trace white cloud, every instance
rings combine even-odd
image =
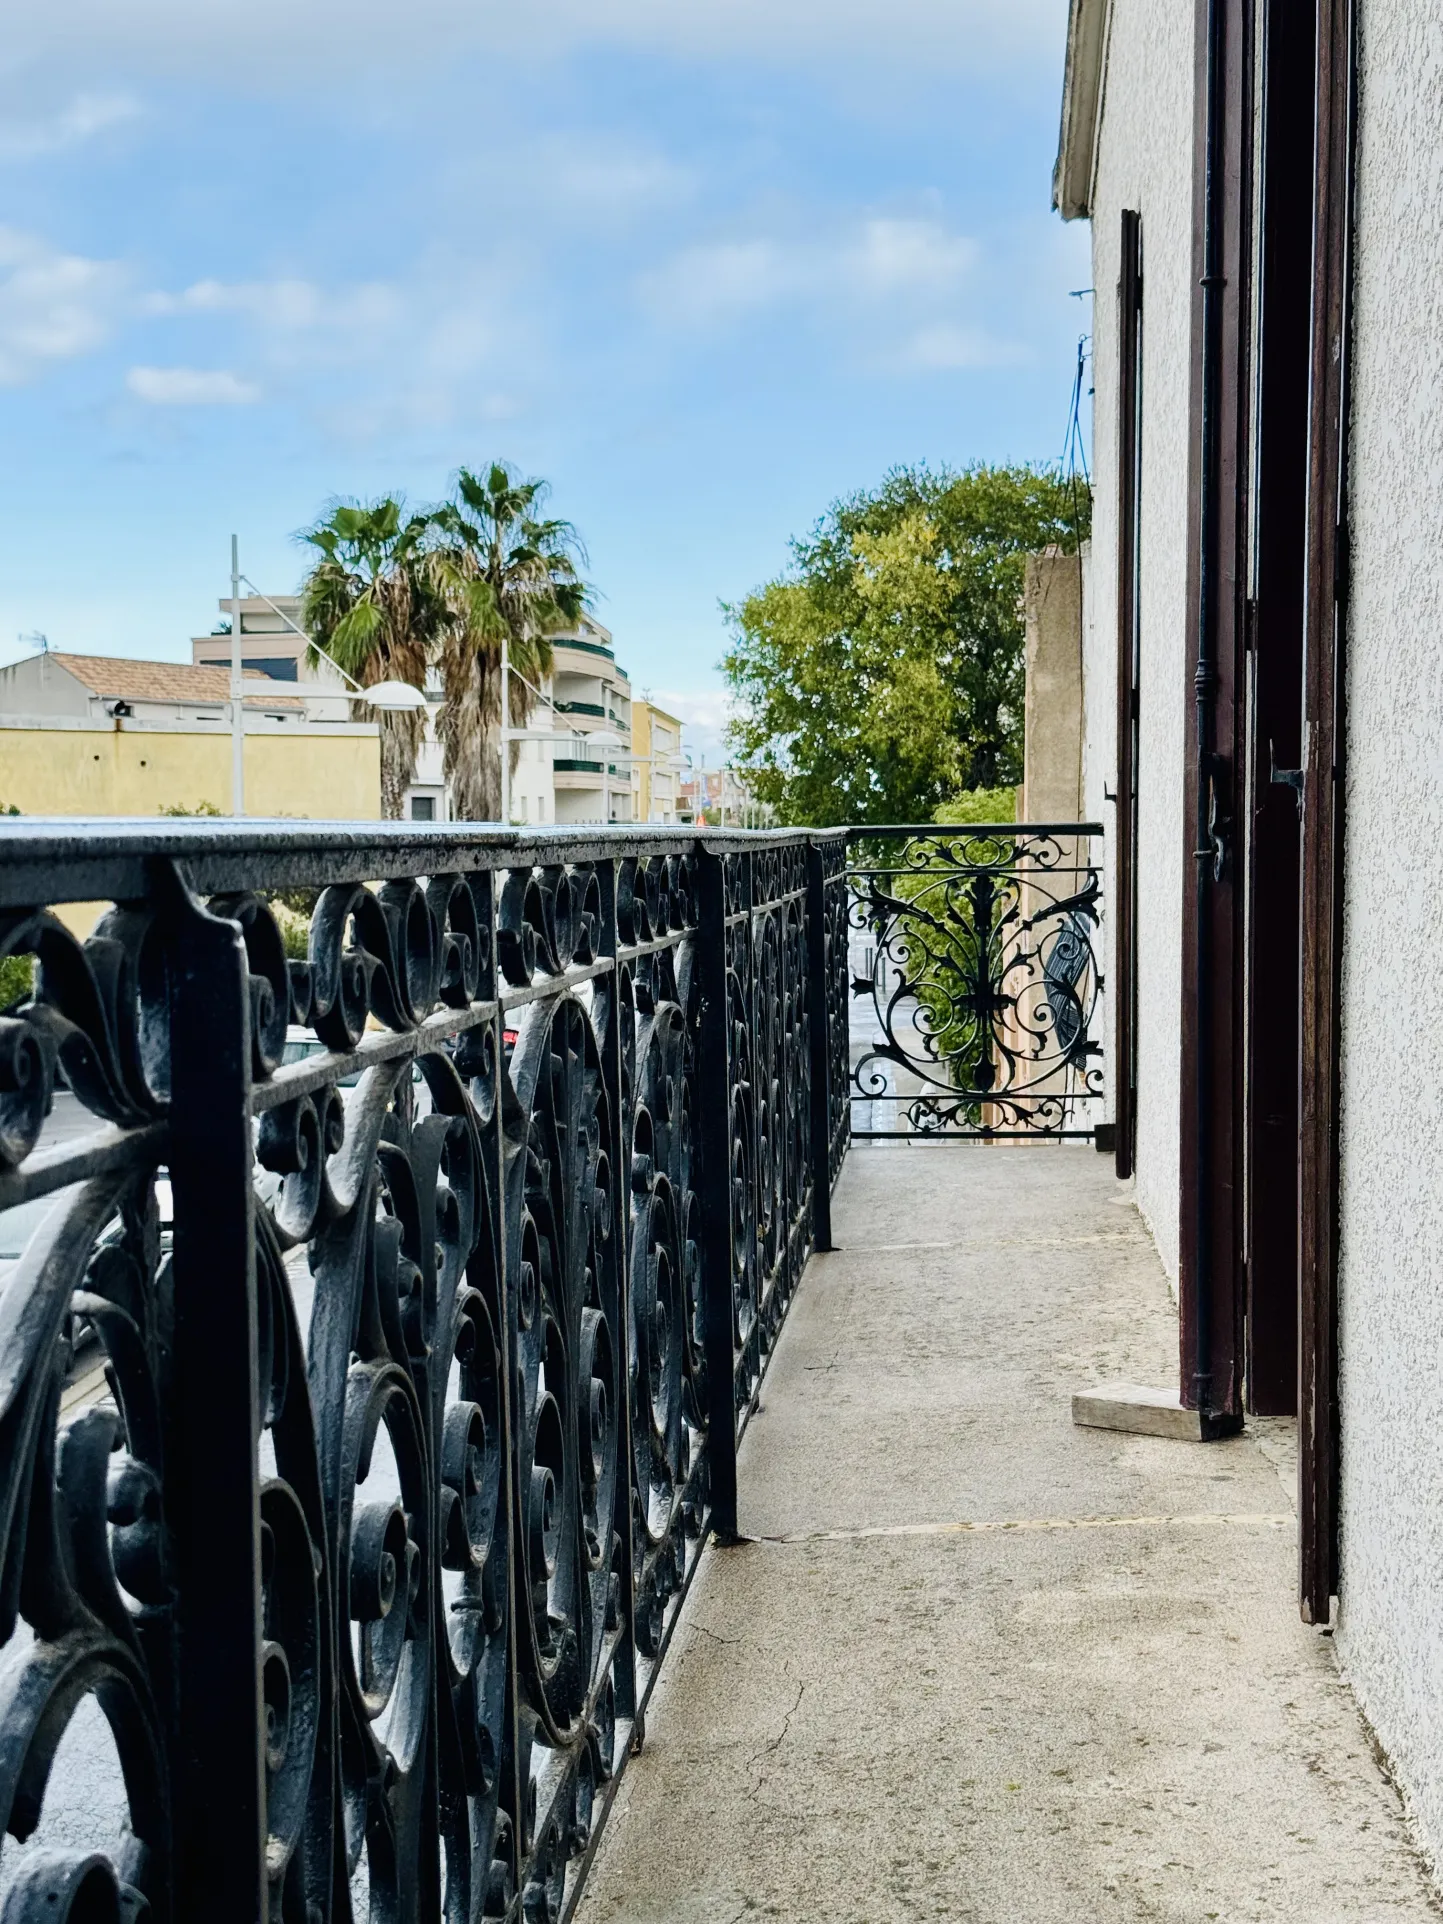
[[[1017,344],[998,340],[981,329],[943,321],[920,328],[905,342],[895,361],[900,370],[924,372],[971,369],[1015,364],[1027,358],[1025,350]]]
[[[844,252],[842,263],[845,277],[860,291],[883,296],[892,292],[947,291],[955,287],[977,263],[979,249],[972,239],[949,233],[939,221],[923,219],[873,218],[864,222],[861,234]]]
[[[27,121],[10,114],[0,120],[0,159],[27,159],[52,154],[83,143],[107,129],[137,117],[141,108],[132,95],[79,93],[62,109],[48,116]]]
[[[125,294],[126,274],[118,264],[65,253],[38,237],[0,227],[0,385],[18,385],[35,377],[46,365],[89,353],[107,339]]]
[[[722,690],[684,691],[660,688],[638,691],[664,711],[677,717],[683,724],[683,744],[700,762],[713,767],[720,765],[725,753],[725,729],[733,711],[731,698]]]
[[[680,327],[709,327],[770,305],[803,289],[809,276],[801,259],[772,240],[759,239],[694,245],[680,250],[671,259],[640,277],[639,290],[644,304],[658,320]]]
[[[686,202],[695,193],[696,181],[690,170],[653,148],[601,133],[584,136],[569,133],[546,136],[526,158],[525,169],[529,197],[565,218],[588,223],[621,224]]]
[[[401,304],[394,288],[382,283],[363,283],[331,293],[302,278],[226,283],[212,278],[198,281],[178,293],[156,291],[145,298],[144,311],[156,316],[240,314],[272,330],[296,332],[324,327],[374,328],[394,320]]]
[[[163,406],[244,405],[258,401],[261,392],[258,386],[227,370],[201,370],[183,367],[134,366],[126,376],[126,388],[138,398],[150,404]]]
[[[51,0],[51,4],[13,7],[6,26],[7,56],[19,60],[55,53],[72,60],[78,47],[94,56],[141,60],[149,68],[208,73],[273,92],[306,83],[321,64],[328,76],[369,65],[382,35],[391,67],[430,68],[440,45],[450,60],[478,51],[516,61],[561,56],[588,48],[615,46],[692,58],[770,59],[805,63],[810,72],[832,60],[862,57],[873,69],[911,65],[953,69],[1060,58],[1067,13],[1066,0],[895,0],[883,11],[874,0],[576,0],[551,0],[545,7],[508,5],[505,0],[410,0],[404,34],[396,35],[392,0],[131,0],[124,8],[108,0]]]
[[[239,392],[191,392],[168,365],[133,372],[129,386],[150,401],[237,401],[255,399],[258,384],[270,398],[302,406],[330,438],[361,446],[414,432],[435,433],[465,421],[510,419],[525,406],[519,395],[541,355],[544,325],[518,311],[527,262],[474,255],[448,242],[397,261],[395,281],[327,284],[302,277],[229,281],[203,277],[180,289],[152,291],[138,303],[139,313],[158,324],[178,362],[205,359],[244,363],[252,377]],[[147,346],[156,362],[171,359],[166,347]]]
[[[792,301],[824,301],[831,304],[914,304],[949,298],[964,284],[979,258],[977,243],[932,219],[868,217],[826,238],[791,241],[765,237],[704,243],[686,247],[639,278],[638,291],[644,307],[663,324],[686,329],[716,327],[754,311]]]
[[[559,44],[619,42],[703,55],[803,55],[812,64],[835,52],[861,53],[881,64],[895,58],[964,56],[978,59],[1001,50],[1022,50],[1050,25],[1059,39],[1066,20],[1066,0],[1012,0],[1004,7],[995,0],[892,0],[885,12],[872,0],[714,0],[711,5],[664,0],[560,0],[550,8],[550,36]]]
[[[656,688],[642,691],[643,697],[688,725],[718,733],[724,728],[732,712],[732,701],[724,691],[713,689],[685,691]]]

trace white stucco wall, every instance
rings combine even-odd
[[[1144,431],[1139,597],[1142,644],[1139,769],[1139,1057],[1137,1199],[1174,1284],[1178,1265],[1179,1039],[1183,846],[1183,748],[1188,709],[1187,504],[1192,202],[1192,97],[1194,10],[1192,0],[1114,0],[1104,88],[1093,211],[1094,465],[1096,496],[1091,562],[1086,679],[1085,810],[1115,834],[1115,811],[1102,792],[1115,784],[1116,555],[1118,283],[1121,210],[1135,207],[1142,215],[1144,267]]]
[[[1443,11],[1435,0],[1364,0],[1361,7],[1353,412],[1349,505],[1353,534],[1347,677],[1347,768],[1342,1050],[1340,1329],[1342,1577],[1338,1646],[1364,1709],[1399,1771],[1434,1855],[1443,1860],[1443,1246],[1443,686]]]

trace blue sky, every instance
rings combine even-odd
[[[267,591],[295,587],[303,562],[293,534],[335,495],[438,497],[455,467],[500,456],[553,481],[554,504],[586,537],[598,608],[635,683],[714,721],[725,628],[717,606],[785,567],[787,538],[895,462],[1054,459],[1061,449],[1088,268],[1085,234],[1049,213],[1066,0],[407,0],[52,0],[19,0],[0,53],[0,661],[30,650],[18,636],[43,630],[55,647],[179,657],[213,623],[236,530],[246,571]]]

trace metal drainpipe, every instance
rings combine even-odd
[[[1193,1384],[1199,1410],[1209,1412],[1212,1402],[1212,1331],[1211,1112],[1212,1108],[1211,933],[1212,885],[1222,879],[1224,851],[1217,799],[1217,758],[1213,743],[1214,703],[1218,682],[1214,645],[1217,588],[1218,472],[1218,428],[1223,280],[1221,269],[1224,182],[1222,160],[1224,0],[1208,0],[1202,305],[1200,550],[1197,652],[1194,680],[1197,744],[1196,825],[1196,1175],[1195,1366]]]

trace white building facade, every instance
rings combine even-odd
[[[635,818],[637,784],[632,751],[632,692],[629,677],[616,661],[612,633],[589,616],[583,616],[574,630],[552,637],[553,667],[522,736],[513,743],[510,809],[514,823],[625,822]],[[307,641],[301,630],[301,598],[296,595],[250,596],[240,602],[243,672],[293,686],[311,721],[348,721],[351,708],[340,675],[325,662],[307,663]],[[403,802],[408,819],[440,823],[451,818],[437,725],[443,696],[438,674],[427,676],[428,713],[414,777]],[[679,803],[680,723],[662,716],[665,757],[654,773],[657,795],[668,798],[671,820]],[[194,664],[229,671],[231,640],[228,631],[191,639]],[[217,603],[222,615],[231,616],[229,599]]]
[[[313,722],[349,721],[356,714],[367,720],[370,712],[349,701],[341,675],[323,659],[308,663],[308,642],[301,628],[302,599],[299,595],[243,596],[240,605],[242,672],[292,685]],[[511,793],[512,815],[517,822],[548,822],[556,819],[552,766],[556,743],[536,738],[555,726],[545,703],[538,707],[527,732],[534,738],[516,743]],[[437,727],[443,697],[439,673],[430,671],[424,688],[428,699],[425,730],[412,780],[402,801],[405,818],[419,822],[444,822],[452,818]],[[193,663],[229,670],[232,640],[228,629],[191,640]],[[233,606],[227,597],[217,605],[229,622]],[[543,684],[542,695],[551,696],[550,681]]]
[[[1252,1412],[1299,1417],[1299,1595],[1305,1619],[1335,1626],[1338,1654],[1435,1854],[1443,1852],[1443,1495],[1443,1159],[1434,1153],[1443,1105],[1443,971],[1443,410],[1443,11],[1431,0],[1074,0],[1055,198],[1064,216],[1093,223],[1096,501],[1085,618],[1085,812],[1109,823],[1119,1155],[1180,1297],[1180,1388],[1228,1429]]]
[[[571,740],[556,740],[551,764],[555,798],[552,819],[563,824],[599,821],[621,822],[632,820],[632,697],[630,679],[617,663],[611,633],[589,617],[583,617],[572,634],[553,636],[553,674],[551,686],[556,730],[570,730]]]

